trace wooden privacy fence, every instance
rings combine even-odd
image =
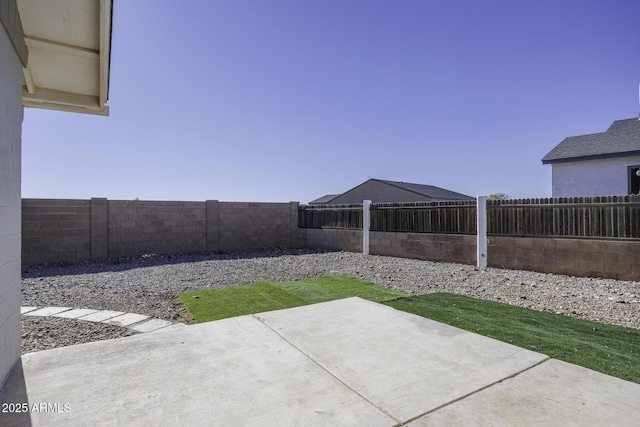
[[[371,205],[371,231],[379,231],[418,232],[452,234],[476,234],[476,201],[460,201],[419,202],[413,203],[380,203]]]
[[[382,203],[372,204],[370,208],[371,231],[395,231],[463,234],[475,234],[476,230],[475,219],[476,212],[475,201],[468,201],[427,202],[395,203]],[[351,204],[347,205],[338,205],[300,206],[298,218],[298,224],[300,228],[325,228],[362,229],[363,223],[363,204]]]
[[[514,236],[588,237],[595,238],[640,238],[640,196],[636,195],[592,197],[550,199],[496,200],[487,200],[488,234]]]
[[[503,236],[607,238],[624,239],[640,239],[640,196],[636,195],[623,196],[497,200],[487,200],[487,234]],[[403,203],[373,203],[370,209],[371,231],[406,232],[452,234],[477,234],[476,200]],[[342,205],[300,206],[297,225],[301,228],[327,228],[362,229],[362,204]]]
[[[333,205],[311,206],[300,205],[298,213],[298,228],[328,228],[351,229],[362,229],[363,225],[363,204],[347,204],[343,205]]]

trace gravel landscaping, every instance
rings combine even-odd
[[[392,257],[364,255],[355,253],[305,250],[266,249],[220,254],[187,254],[120,259],[105,262],[62,265],[24,266],[22,274],[22,306],[62,306],[76,308],[106,309],[143,314],[155,318],[188,323],[191,319],[177,297],[177,293],[209,287],[226,287],[263,281],[285,281],[330,275],[342,275],[358,277],[405,293],[420,294],[448,292],[591,320],[640,329],[640,283],[604,279],[586,278],[491,268],[480,270],[471,265],[441,263]],[[22,315],[22,353],[86,342],[132,335],[132,330],[84,321],[53,318],[31,318]]]

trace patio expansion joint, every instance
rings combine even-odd
[[[140,314],[106,310],[76,308],[48,306],[39,307],[35,306],[23,306],[21,309],[21,316],[66,318],[80,320],[126,328],[141,333],[150,332],[163,329],[170,326],[183,325],[182,323],[153,318]],[[126,321],[121,322],[117,320],[119,318]]]
[[[391,414],[379,405],[372,401],[357,390],[352,387],[326,367],[317,361],[307,353],[290,340],[288,339],[277,330],[272,327],[262,319],[260,318],[258,314],[252,314],[251,316],[274,332],[282,339],[303,355],[309,360],[341,384],[387,416],[396,422],[393,427],[401,426],[406,423],[400,420]]]
[[[411,419],[404,421],[400,426],[408,424],[426,415],[430,414],[467,398],[490,388],[496,385],[514,378],[551,360],[551,357],[547,356],[547,357],[539,361],[528,367],[527,367],[487,385],[479,388],[464,395],[445,403],[437,407],[411,418]]]

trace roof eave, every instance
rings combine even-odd
[[[110,68],[112,25],[112,0],[99,0],[99,6],[95,8],[84,8],[74,5],[71,10],[75,12],[72,20],[67,19],[65,25],[74,25],[95,26],[97,39],[96,47],[88,48],[80,43],[70,43],[51,36],[51,32],[42,30],[48,23],[52,29],[60,28],[60,24],[48,16],[46,7],[56,7],[55,4],[39,4],[25,0],[22,9],[18,0],[22,20],[30,19],[30,26],[24,28],[24,39],[28,47],[40,52],[45,52],[47,56],[39,56],[37,71],[31,65],[31,52],[23,70],[23,106],[28,107],[106,116],[110,113],[108,107]],[[84,62],[78,75],[78,81],[83,80],[85,84],[75,82],[71,85],[67,82],[63,83],[56,77],[60,72],[59,65],[67,55]],[[40,85],[43,75],[49,78],[48,84]],[[90,70],[90,61],[95,61],[96,67]],[[31,31],[38,32],[35,36]],[[43,25],[36,25],[43,21]]]
[[[596,160],[614,158],[634,156],[640,156],[640,150],[634,150],[636,151],[631,151],[616,153],[607,153],[594,155],[573,157],[566,158],[548,159],[544,158],[541,160],[543,164],[566,163],[584,161]]]

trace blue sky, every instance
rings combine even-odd
[[[640,80],[640,3],[636,0],[537,0],[533,1],[471,0],[323,0],[230,0],[220,1],[116,0],[114,6],[109,118],[26,108],[23,126],[22,197],[138,199],[147,200],[309,201],[325,194],[343,192],[371,177],[434,185],[473,196],[501,192],[514,198],[551,196],[550,167],[539,160],[566,136],[603,132],[615,120],[639,116],[638,87]]]

